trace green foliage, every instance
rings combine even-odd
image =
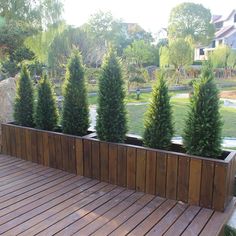
[[[204,66],[202,73],[200,82],[194,84],[194,91],[190,103],[190,108],[184,129],[183,142],[186,149],[187,153],[195,155],[217,158],[221,153],[221,136],[222,124],[220,112],[219,92],[214,80],[212,69],[209,62]]]
[[[174,65],[175,68],[177,68],[185,66],[191,64],[193,60],[193,51],[191,46],[190,43],[183,39],[176,39],[172,41],[171,40],[169,47],[169,60],[170,64]]]
[[[74,51],[69,61],[67,68],[67,73],[64,90],[64,99],[62,117],[62,127],[64,133],[82,136],[86,134],[89,127],[89,112],[87,98],[87,94],[85,85],[84,70],[80,53],[78,51]]]
[[[23,66],[20,77],[18,81],[16,95],[14,109],[14,118],[16,123],[23,126],[33,127],[34,125],[33,119],[34,103],[34,95],[32,83],[31,79],[27,70],[26,66]]]
[[[214,35],[214,28],[211,23],[211,15],[210,10],[205,8],[204,5],[187,2],[178,5],[172,9],[169,20],[168,32],[168,36],[172,39],[181,38],[183,39],[188,38],[192,38],[195,45],[196,44],[209,44],[212,39]]]
[[[45,130],[53,130],[57,124],[58,120],[58,113],[56,105],[56,101],[53,90],[52,85],[46,74],[40,79],[37,90],[37,101],[35,115],[35,123],[37,128]]]
[[[121,62],[119,60],[116,56],[115,52],[111,49],[110,49],[103,61],[102,70],[101,76],[99,82],[99,92],[97,114],[97,120],[96,129],[99,139],[101,140],[113,142],[124,142],[127,129],[127,122],[125,106],[124,101],[125,96],[124,83],[122,76]]]
[[[171,141],[174,131],[173,132],[172,109],[170,103],[170,98],[168,94],[168,88],[165,81],[163,73],[162,73],[159,78],[156,85],[153,90],[152,94],[152,98],[148,109],[146,114],[145,125],[144,123],[145,128],[144,135],[144,144],[149,147],[154,148],[167,149],[171,146]]]
[[[165,67],[169,66],[170,62],[169,61],[169,48],[166,46],[161,46],[159,51],[160,63],[160,67]]]

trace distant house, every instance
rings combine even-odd
[[[236,10],[233,10],[228,16],[224,17],[220,15],[213,15],[212,18],[212,22],[214,25],[216,30],[214,39],[213,40],[210,45],[206,46],[200,46],[196,48],[195,47],[194,59],[197,60],[206,60],[211,52],[214,51],[217,46],[222,45],[227,45],[236,50]]]

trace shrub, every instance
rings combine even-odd
[[[106,55],[103,62],[101,76],[99,80],[98,106],[97,111],[97,120],[96,129],[99,139],[101,140],[113,142],[124,142],[127,129],[127,123],[125,106],[124,101],[125,96],[124,83],[122,75],[121,63],[112,48]]]
[[[165,81],[163,72],[161,73],[156,85],[153,90],[151,102],[147,111],[146,116],[145,123],[144,140],[144,144],[149,147],[154,148],[168,149],[171,144],[171,140],[174,132],[172,118],[172,111],[170,103],[170,97],[168,94],[168,88]]]
[[[194,84],[194,91],[190,103],[190,109],[184,130],[183,141],[184,145],[186,149],[187,153],[195,155],[210,157],[218,157],[221,153],[221,137],[222,123],[220,114],[219,109],[220,105],[219,98],[219,92],[214,80],[212,69],[210,64],[208,62],[203,68],[201,76],[200,82]]]
[[[69,134],[82,136],[86,134],[89,127],[89,111],[88,107],[87,94],[85,85],[84,70],[80,53],[78,51],[74,51],[71,57],[67,66],[67,72],[66,79],[64,87],[64,98],[62,116],[62,124],[63,132]]]
[[[35,117],[35,121],[36,127],[45,130],[53,130],[57,124],[58,118],[58,113],[56,105],[56,102],[52,85],[50,81],[46,75],[42,75],[44,76],[40,79],[38,86],[37,101]]]
[[[28,72],[26,66],[23,66],[21,72],[17,85],[16,95],[14,109],[14,118],[16,123],[23,126],[33,127],[34,125],[33,119],[34,101],[34,94],[32,82]]]

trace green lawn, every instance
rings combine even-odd
[[[128,112],[129,124],[129,133],[141,135],[143,134],[144,126],[143,128],[144,119],[144,115],[146,111],[147,107],[147,105],[128,105],[127,108]],[[176,98],[172,98],[171,102],[173,106],[173,112],[175,127],[175,136],[181,136],[181,135],[183,131],[185,116],[186,117],[188,109],[188,103],[189,103],[188,99]],[[223,131],[223,136],[226,137],[235,137],[236,135],[236,109],[233,108],[223,107],[222,106],[221,111],[222,117],[224,122]]]

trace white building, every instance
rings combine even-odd
[[[210,45],[206,46],[197,47],[195,50],[194,57],[195,60],[206,60],[208,57],[209,53],[211,53],[217,46],[222,45],[227,45],[236,50],[236,10],[233,10],[229,15],[225,17],[218,15],[213,15],[212,19],[212,23],[214,24],[216,30],[214,39],[213,40]]]

